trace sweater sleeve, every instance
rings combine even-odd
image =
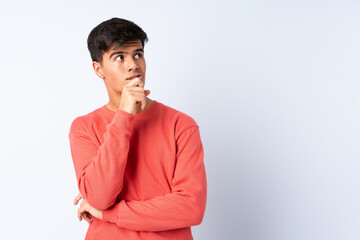
[[[79,190],[82,196],[94,207],[100,209],[106,209],[113,205],[122,189],[123,185],[123,178],[127,160],[130,144],[130,123],[133,119],[133,115],[121,110],[117,110],[111,122],[106,127],[103,143],[99,146],[90,137],[87,131],[84,127],[84,123],[80,117],[77,118],[72,122],[69,134],[70,147],[78,185]]]
[[[115,223],[119,227],[137,231],[161,231],[182,228],[200,224],[203,218],[205,210],[207,193],[207,186],[205,168],[203,160],[204,153],[199,131],[199,127],[195,126],[184,131],[177,139],[177,160],[172,183],[172,192],[162,196],[158,196],[148,200],[138,201],[128,201],[122,200],[103,212],[103,221]]]

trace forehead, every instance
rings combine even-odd
[[[136,40],[132,41],[129,41],[124,43],[123,45],[119,46],[115,44],[112,46],[110,48],[108,52],[120,51],[123,50],[135,48],[135,49],[142,48],[142,44],[140,40]]]

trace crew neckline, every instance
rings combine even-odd
[[[134,119],[142,119],[147,117],[153,114],[158,108],[160,103],[155,100],[153,100],[153,102],[151,106],[146,110],[138,114],[134,114]],[[123,110],[118,110],[114,111],[108,108],[105,103],[101,108],[99,109],[107,115],[107,116],[112,117],[115,115],[116,111],[121,111]]]

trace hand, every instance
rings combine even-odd
[[[119,106],[119,109],[127,112],[131,114],[136,114],[136,105],[137,103],[141,103],[141,110],[144,111],[146,106],[146,96],[150,95],[150,90],[144,90],[144,85],[143,81],[140,80],[140,78],[135,78],[123,87],[121,98]]]
[[[98,209],[95,208],[90,205],[86,199],[83,199],[81,203],[80,207],[78,210],[78,217],[79,221],[81,221],[83,217],[88,223],[91,223],[93,219],[93,217],[95,217],[102,220],[102,210]],[[74,204],[75,206],[78,202],[82,197],[83,196],[79,193],[74,200]]]
[[[85,212],[81,213],[80,217],[79,214],[79,209],[78,212],[78,217],[81,222],[82,218],[83,218],[89,223],[93,222],[92,221],[93,216],[88,212]],[[82,195],[79,193],[74,200],[74,205],[77,205],[78,201],[82,198]]]

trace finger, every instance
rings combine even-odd
[[[142,89],[139,87],[132,88],[132,87],[128,89],[128,92],[131,94],[135,94],[139,96],[144,96],[144,97],[148,96],[151,92],[150,90],[146,90]]]
[[[91,223],[93,220],[93,216],[89,213],[87,211],[88,218],[89,217]]]
[[[88,222],[87,216],[86,216],[85,212],[81,214],[82,218],[87,222]]]
[[[79,193],[74,200],[74,205],[77,205],[78,201],[82,198],[82,195]]]
[[[91,223],[93,221],[93,217],[91,213],[87,212],[86,213],[86,214],[88,217]]]
[[[81,208],[79,208],[77,214],[77,216],[80,222],[82,219],[82,212]]]
[[[143,87],[131,86],[132,87],[127,87],[126,91],[130,93],[133,92],[144,93],[144,89]]]
[[[139,78],[135,78],[139,80],[137,85],[138,87],[142,87],[143,89],[144,85],[144,82]]]
[[[90,216],[91,216],[88,212],[84,212],[83,214],[82,212],[82,216],[86,222],[91,223],[91,219]]]
[[[135,78],[132,80],[127,84],[125,85],[128,86],[138,86],[143,87],[144,85],[144,83],[139,79],[141,78],[136,77],[138,78]]]
[[[129,91],[128,93],[131,98],[137,102],[141,102],[141,101],[146,99],[145,92],[146,91]]]
[[[150,90],[145,90],[145,96],[148,96],[150,94]]]
[[[144,89],[143,87],[133,86],[124,86],[123,91],[121,92],[125,93],[126,91],[126,94],[130,94],[134,92],[144,93]]]

